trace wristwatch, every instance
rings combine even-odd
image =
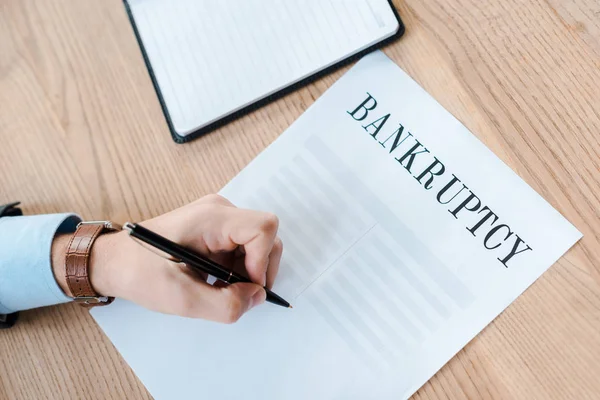
[[[113,297],[105,297],[97,293],[90,282],[89,265],[91,250],[96,239],[103,234],[120,230],[120,226],[108,221],[90,221],[79,223],[76,230],[68,244],[65,260],[65,264],[66,280],[69,291],[75,302],[87,307],[102,306],[110,304],[114,299]]]

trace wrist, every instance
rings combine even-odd
[[[119,287],[118,265],[123,262],[121,256],[123,256],[122,245],[124,238],[124,232],[118,232],[114,233],[108,233],[100,235],[96,240],[91,250],[89,264],[89,270],[90,282],[93,288],[100,296],[115,297],[119,297]]]

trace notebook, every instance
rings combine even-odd
[[[171,399],[407,399],[542,274],[582,236],[578,231],[382,52],[376,52],[361,60],[314,103],[297,121],[220,192],[239,206],[273,212],[279,216],[284,255],[274,290],[293,304],[292,310],[266,304],[252,310],[234,325],[225,325],[158,314],[118,299],[113,306],[94,308],[91,313],[156,400]]]
[[[173,137],[178,142],[188,141],[254,109],[335,68],[355,57],[365,53],[402,35],[404,28],[391,2],[387,0],[314,0],[292,1],[270,0],[177,0],[126,0],[125,4]]]

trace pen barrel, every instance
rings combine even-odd
[[[169,256],[172,261],[185,263],[193,269],[213,275],[216,279],[226,280],[230,273],[228,270],[211,260],[206,259],[183,247],[149,230],[136,223],[130,230],[130,235],[135,238],[155,248]]]

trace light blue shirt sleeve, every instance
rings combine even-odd
[[[55,280],[51,265],[51,247],[54,236],[59,233],[75,232],[76,226],[81,220],[74,214],[50,214],[46,215],[9,217],[0,218],[0,314],[7,314],[28,309],[68,302],[72,299],[66,296]]]

